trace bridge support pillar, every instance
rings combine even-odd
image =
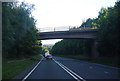
[[[91,58],[92,60],[96,59],[99,55],[98,50],[97,52],[97,48],[96,44],[97,46],[97,42],[94,38],[92,41],[92,42],[91,46],[92,44],[91,49]]]

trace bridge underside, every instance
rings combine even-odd
[[[37,34],[38,40],[42,40],[53,39],[92,39],[93,41],[91,45],[92,45],[91,48],[92,46],[91,51],[91,58],[94,59],[98,57],[98,53],[96,49],[96,40],[95,42],[96,34],[97,30],[95,29],[91,29],[93,30],[86,30],[72,31],[62,31],[48,32],[42,32]]]
[[[97,30],[86,30],[82,31],[63,31],[49,32],[44,32],[38,33],[38,40],[42,40],[51,39],[72,39],[75,38],[84,39],[88,38],[86,39],[95,39],[96,35],[95,37],[96,31]]]

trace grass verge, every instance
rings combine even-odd
[[[91,60],[90,60],[88,56],[80,55],[75,56],[73,55],[66,55],[68,56],[64,55],[58,55],[61,57],[70,58],[79,60],[84,61],[95,63],[100,64],[111,66],[120,68],[120,64],[119,57],[98,57],[97,59]]]
[[[4,59],[3,62],[2,68],[3,66],[2,71],[2,79],[11,79],[18,74],[27,68],[34,63],[40,60],[40,56],[32,56],[34,57],[30,57],[26,59],[21,59],[17,60],[19,59],[13,59],[15,60],[11,59],[13,60],[8,59]]]

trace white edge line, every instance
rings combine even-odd
[[[32,73],[38,66],[41,62],[43,58],[42,58],[34,68],[21,80],[24,81],[25,81]]]
[[[58,63],[64,67],[66,69],[75,75],[81,79],[81,80],[86,81],[86,80],[81,77],[77,74],[72,71],[64,65],[62,63],[58,62]],[[55,61],[54,58],[53,60]]]

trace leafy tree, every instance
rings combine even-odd
[[[88,19],[81,24],[80,28],[84,28],[82,27],[89,28],[95,28],[96,27],[97,29],[97,25],[93,22],[95,22],[95,19],[88,18]]]
[[[88,26],[91,25],[92,27],[88,27],[86,28],[90,28],[94,27],[97,28],[98,28],[97,38],[96,39],[98,43],[97,46],[97,48],[101,56],[117,56],[119,55],[120,57],[120,43],[119,45],[120,39],[119,40],[120,36],[120,33],[119,35],[120,30],[119,26],[120,18],[120,1],[116,2],[116,3],[114,7],[102,8],[101,9],[97,18],[92,19],[90,18],[87,19],[85,23],[84,21],[79,28],[81,28],[88,25]],[[61,55],[59,54],[68,55],[77,55],[86,54],[90,56],[91,51],[91,47],[92,41],[87,39],[86,40],[80,39],[82,40],[72,39],[68,39],[70,40],[63,39],[62,41],[58,42],[53,46],[52,51],[53,54],[56,54]],[[74,29],[76,29],[75,27]]]
[[[91,42],[88,42],[91,40],[77,39],[64,39],[58,42],[53,46],[51,52],[53,53],[51,54],[58,55],[81,55],[86,54],[86,55],[90,54],[91,51],[89,50],[91,49],[90,44],[86,44]]]
[[[51,53],[52,45],[43,45],[42,48],[42,54],[45,54],[43,53],[47,52]]]
[[[97,34],[98,39],[97,37],[98,41],[98,49],[101,54],[107,56],[114,56],[118,54],[119,52],[118,53],[119,47],[119,33],[120,29],[119,28],[119,24],[118,24],[120,20],[120,15],[119,17],[120,11],[120,0],[118,3],[117,1],[114,7],[102,8],[100,12],[99,11],[98,21],[97,21],[100,27],[99,26],[98,36]]]
[[[2,31],[2,38],[3,36],[2,40],[3,44],[2,43],[3,52],[3,56],[6,57],[10,58],[13,57],[11,58],[15,57],[13,58],[23,57],[31,55],[34,55],[40,53],[41,49],[41,41],[37,41],[37,37],[36,36],[37,30],[35,26],[35,24],[36,20],[32,17],[31,13],[34,8],[34,5],[28,4],[27,4],[23,2],[19,5],[18,6],[18,2],[3,2],[2,5],[2,19],[3,23],[2,21],[3,26]]]

